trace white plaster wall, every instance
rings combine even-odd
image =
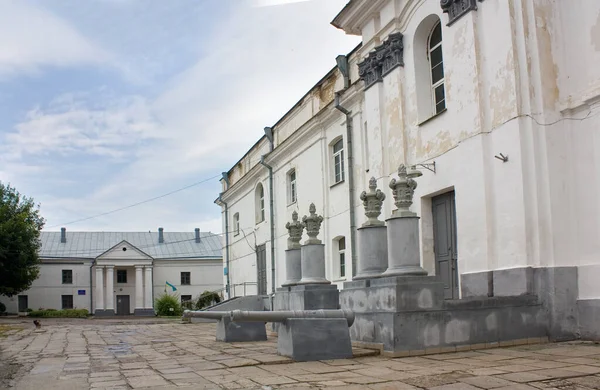
[[[41,308],[48,309],[48,308],[61,309],[62,302],[61,295],[73,295],[73,304],[75,308],[86,309],[90,310],[90,262],[86,262],[82,264],[44,264],[40,265],[40,273],[38,278],[32,284],[31,288],[17,295],[28,295],[28,307],[34,310]],[[15,296],[11,298],[0,296],[0,301],[4,303],[7,308],[7,312],[16,313],[18,309],[18,297]],[[73,284],[62,284],[62,270],[73,270]],[[78,295],[78,290],[85,290],[86,295]]]
[[[180,295],[190,295],[194,298],[206,291],[214,291],[219,289],[223,286],[220,282],[223,271],[223,265],[221,261],[207,260],[188,261],[170,260],[156,260],[154,263],[154,276],[153,280],[154,286],[153,294],[155,299],[159,296],[164,293],[166,280],[177,288],[176,294]],[[181,272],[190,272],[190,285],[181,285]],[[167,286],[167,292],[172,293],[172,289]]]

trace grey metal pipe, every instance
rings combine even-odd
[[[293,318],[327,318],[331,319],[338,318],[343,318],[347,320],[348,326],[352,325],[355,319],[354,312],[347,310],[319,310],[297,311],[244,311],[240,310],[226,311],[193,311],[185,310],[182,317],[195,317],[209,319],[215,319],[220,320],[225,317],[229,317],[231,321],[236,322],[284,322],[288,319]]]
[[[349,207],[351,256],[352,270],[352,277],[356,276],[357,268],[357,255],[356,236],[355,198],[354,177],[353,137],[353,124],[352,113],[341,105],[340,100],[341,99],[340,92],[336,92],[334,100],[335,108],[343,113],[346,117],[346,139],[348,150],[348,185]]]
[[[274,207],[273,170],[272,166],[265,162],[265,155],[262,155],[259,163],[267,168],[269,173],[269,198],[270,226],[270,237],[271,241],[270,245],[271,253],[271,301],[275,293],[275,230],[274,211]],[[271,145],[271,152],[273,149],[273,143],[270,139]],[[273,310],[273,303],[272,305],[271,305]]]

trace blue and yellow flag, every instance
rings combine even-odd
[[[167,281],[166,282],[165,290],[166,290],[166,286],[170,286],[172,289],[172,291],[176,291],[177,290],[175,286],[171,284]]]

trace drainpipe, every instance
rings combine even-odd
[[[356,274],[357,266],[357,249],[355,243],[356,230],[355,205],[355,197],[353,161],[353,145],[352,141],[353,125],[351,114],[352,112],[340,105],[340,94],[348,88],[350,84],[350,81],[348,67],[348,61],[347,57],[343,55],[339,55],[336,59],[337,66],[344,78],[344,89],[335,93],[335,108],[342,112],[346,117],[346,136],[348,151],[348,170],[349,200],[350,234],[351,251],[352,273],[353,278]]]
[[[229,257],[230,259],[229,252],[229,228],[228,209],[228,205],[222,198],[223,193],[221,192],[218,198],[218,202],[225,207],[225,228],[226,262],[226,267],[227,271],[226,278],[226,291],[228,299],[230,298],[230,278]],[[222,172],[222,178],[226,184],[227,189],[229,185],[228,175],[227,177],[227,172]]]
[[[93,303],[93,288],[92,284],[93,278],[93,274],[92,269],[95,264],[95,260],[96,259],[92,260],[89,270],[90,286],[90,314],[92,315],[94,314]]]
[[[271,298],[271,305],[273,310],[273,299],[275,292],[275,224],[274,217],[273,174],[273,168],[264,161],[265,156],[263,155],[261,158],[260,163],[264,166],[269,170],[269,194],[270,200],[269,204],[270,208],[270,225],[271,247],[271,270],[272,274],[271,277],[272,281]],[[270,144],[270,152],[272,152],[274,148],[274,144],[273,133],[272,128],[266,126],[264,129],[265,134]]]

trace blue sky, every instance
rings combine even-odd
[[[273,124],[335,64],[335,56],[348,53],[360,42],[358,37],[347,36],[329,24],[347,0],[177,0],[0,0],[0,181],[7,182],[40,203],[47,230],[57,230],[64,225],[69,230],[120,231],[155,231],[160,225],[169,231],[221,231],[220,208],[213,203],[220,189],[218,178],[153,202],[84,221],[69,223],[149,199],[226,172],[262,134],[262,128]]]

